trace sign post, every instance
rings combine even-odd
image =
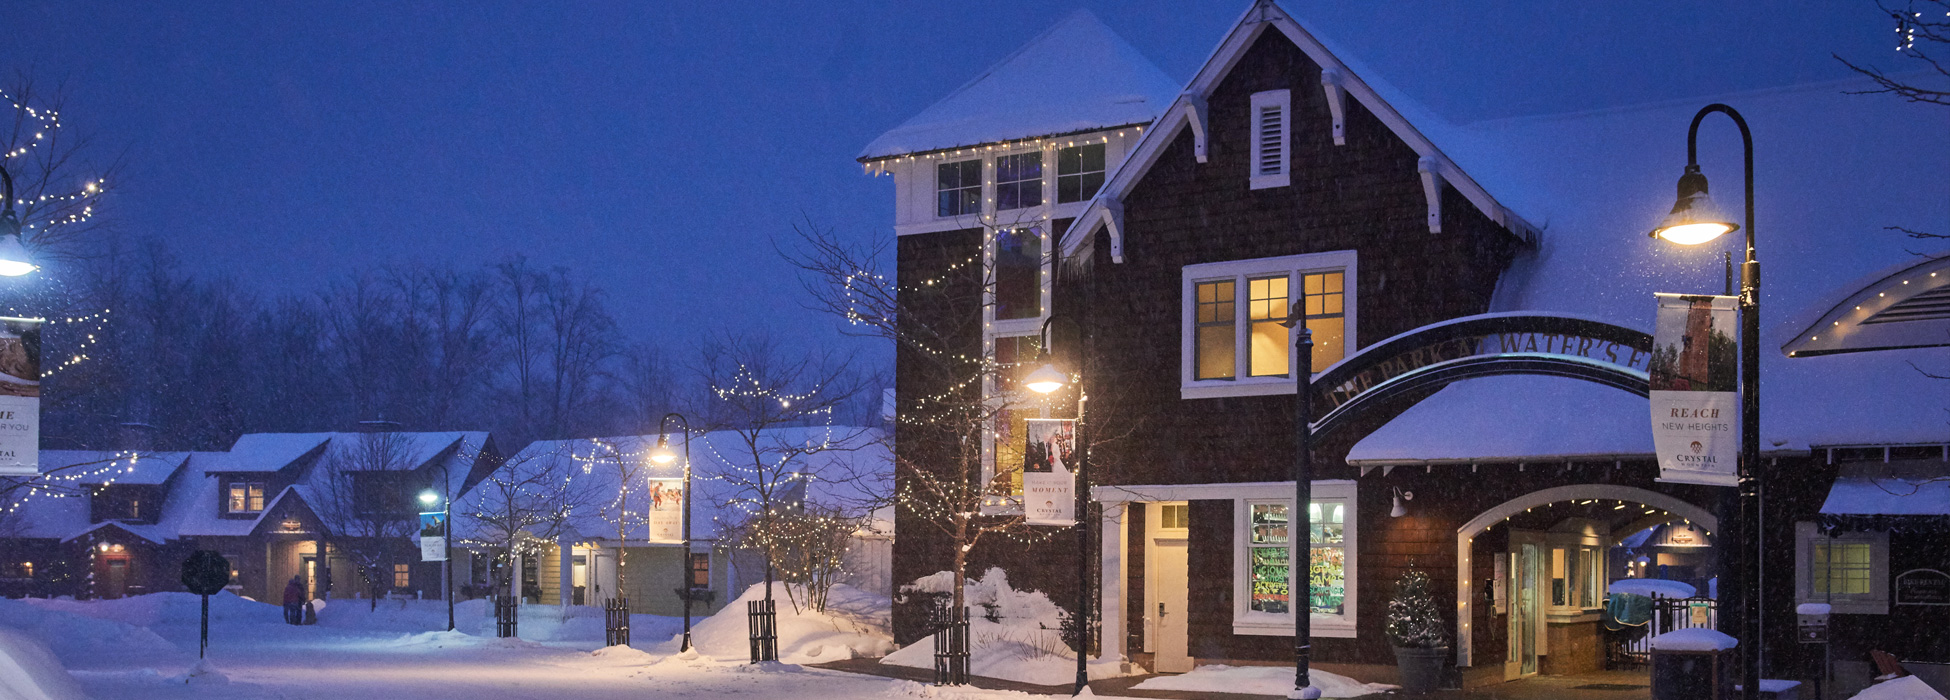
[[[222,591],[230,582],[230,563],[217,551],[201,550],[194,553],[183,562],[181,580],[189,592],[202,596],[199,659],[203,658],[207,650],[209,634],[209,596]]]
[[[41,319],[0,317],[0,476],[35,476],[40,472],[38,450],[41,371],[40,367]]]

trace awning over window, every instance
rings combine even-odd
[[[1875,463],[1844,466],[1821,509],[1821,524],[1828,530],[1907,532],[1925,531],[1932,532],[1950,531],[1950,464],[1933,460],[1907,462]]]

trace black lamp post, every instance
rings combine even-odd
[[[660,421],[658,444],[651,454],[652,461],[661,465],[667,465],[679,457],[669,448],[667,424],[674,418],[680,423],[684,432],[684,485],[683,502],[684,512],[682,525],[684,545],[683,551],[684,575],[680,588],[684,612],[683,636],[680,651],[688,651],[691,647],[691,593],[695,572],[691,551],[692,543],[691,517],[693,496],[691,483],[692,469],[689,450],[690,428],[688,421],[683,415],[674,412],[666,414]]]
[[[451,499],[429,489],[421,493],[419,497],[423,504],[431,505],[434,500],[441,500],[444,536],[443,541],[443,596],[446,602],[448,617],[448,632],[456,629],[454,602],[452,592],[452,542],[454,534],[451,519]],[[443,472],[443,484],[450,483]]]
[[[1697,245],[1742,228],[1715,206],[1708,193],[1708,184],[1697,163],[1697,135],[1701,122],[1714,111],[1728,115],[1739,129],[1744,149],[1745,199],[1745,258],[1741,267],[1740,316],[1740,384],[1742,439],[1738,484],[1738,550],[1734,559],[1739,570],[1738,585],[1730,588],[1734,594],[1742,644],[1742,696],[1747,700],[1758,700],[1761,671],[1761,597],[1759,547],[1760,483],[1763,469],[1759,460],[1759,331],[1758,308],[1759,268],[1755,253],[1753,140],[1745,119],[1730,106],[1714,103],[1703,108],[1693,117],[1687,139],[1688,163],[1678,183],[1678,198],[1670,214],[1650,234],[1681,245]]]
[[[1075,513],[1076,521],[1074,526],[1077,551],[1077,592],[1076,609],[1072,617],[1077,636],[1077,666],[1073,694],[1081,694],[1088,686],[1088,651],[1090,612],[1090,531],[1088,525],[1089,491],[1089,448],[1085,437],[1084,412],[1087,399],[1079,380],[1076,425],[1073,437],[1076,447]],[[1047,362],[1025,378],[1024,385],[1036,392],[1047,395],[1070,383],[1071,377],[1056,367],[1053,362]],[[1050,329],[1053,322],[1061,320],[1070,325],[1081,340],[1083,334],[1075,321],[1065,316],[1053,314],[1044,321],[1041,328],[1043,355],[1052,358]],[[1084,376],[1089,348],[1083,348],[1078,353],[1076,378]]]
[[[1313,700],[1321,697],[1321,690],[1310,685],[1311,637],[1311,491],[1312,469],[1311,459],[1312,437],[1311,423],[1312,407],[1311,378],[1313,371],[1311,330],[1304,327],[1304,298],[1293,304],[1283,326],[1296,329],[1294,348],[1296,364],[1295,451],[1292,474],[1295,483],[1294,503],[1288,514],[1288,537],[1294,552],[1288,566],[1301,572],[1289,582],[1289,607],[1294,615],[1295,682],[1287,697],[1297,700]]]

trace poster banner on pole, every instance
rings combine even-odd
[[[39,473],[38,445],[40,398],[40,361],[41,319],[0,317],[0,476],[32,476]]]
[[[1071,469],[1075,443],[1075,421],[1071,419],[1027,419],[1026,424],[1026,445],[1024,450],[1023,491],[1025,522],[1030,525],[1069,527],[1075,525],[1075,476]]]
[[[1740,440],[1737,385],[1736,300],[1736,296],[1656,294],[1658,303],[1653,350],[1649,363],[1651,425],[1661,473],[1658,481],[1719,486],[1737,486],[1737,457]]]
[[[683,543],[683,532],[684,500],[686,496],[682,479],[669,479],[653,478],[648,481],[648,541],[654,543]]]
[[[424,512],[419,514],[420,530],[420,541],[422,562],[446,561],[446,545],[448,533],[448,524],[446,515],[442,512]]]

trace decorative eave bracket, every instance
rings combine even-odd
[[[1438,169],[1439,163],[1436,158],[1424,156],[1417,161],[1427,204],[1427,223],[1431,234],[1438,234],[1442,232],[1441,221],[1441,193],[1444,180]]]
[[[1341,77],[1338,71],[1330,68],[1322,71],[1321,80],[1332,120],[1332,133],[1334,144],[1338,146],[1345,145],[1345,112],[1346,90],[1341,84]]]
[[[1195,93],[1187,93],[1182,96],[1184,112],[1194,140],[1193,148],[1196,161],[1202,164],[1207,162],[1209,154],[1208,147],[1209,120],[1207,103],[1203,97]]]
[[[1117,264],[1122,264],[1124,260],[1124,211],[1120,200],[1112,198],[1106,198],[1102,201],[1104,214],[1102,218],[1110,238],[1110,248],[1112,261]]]

